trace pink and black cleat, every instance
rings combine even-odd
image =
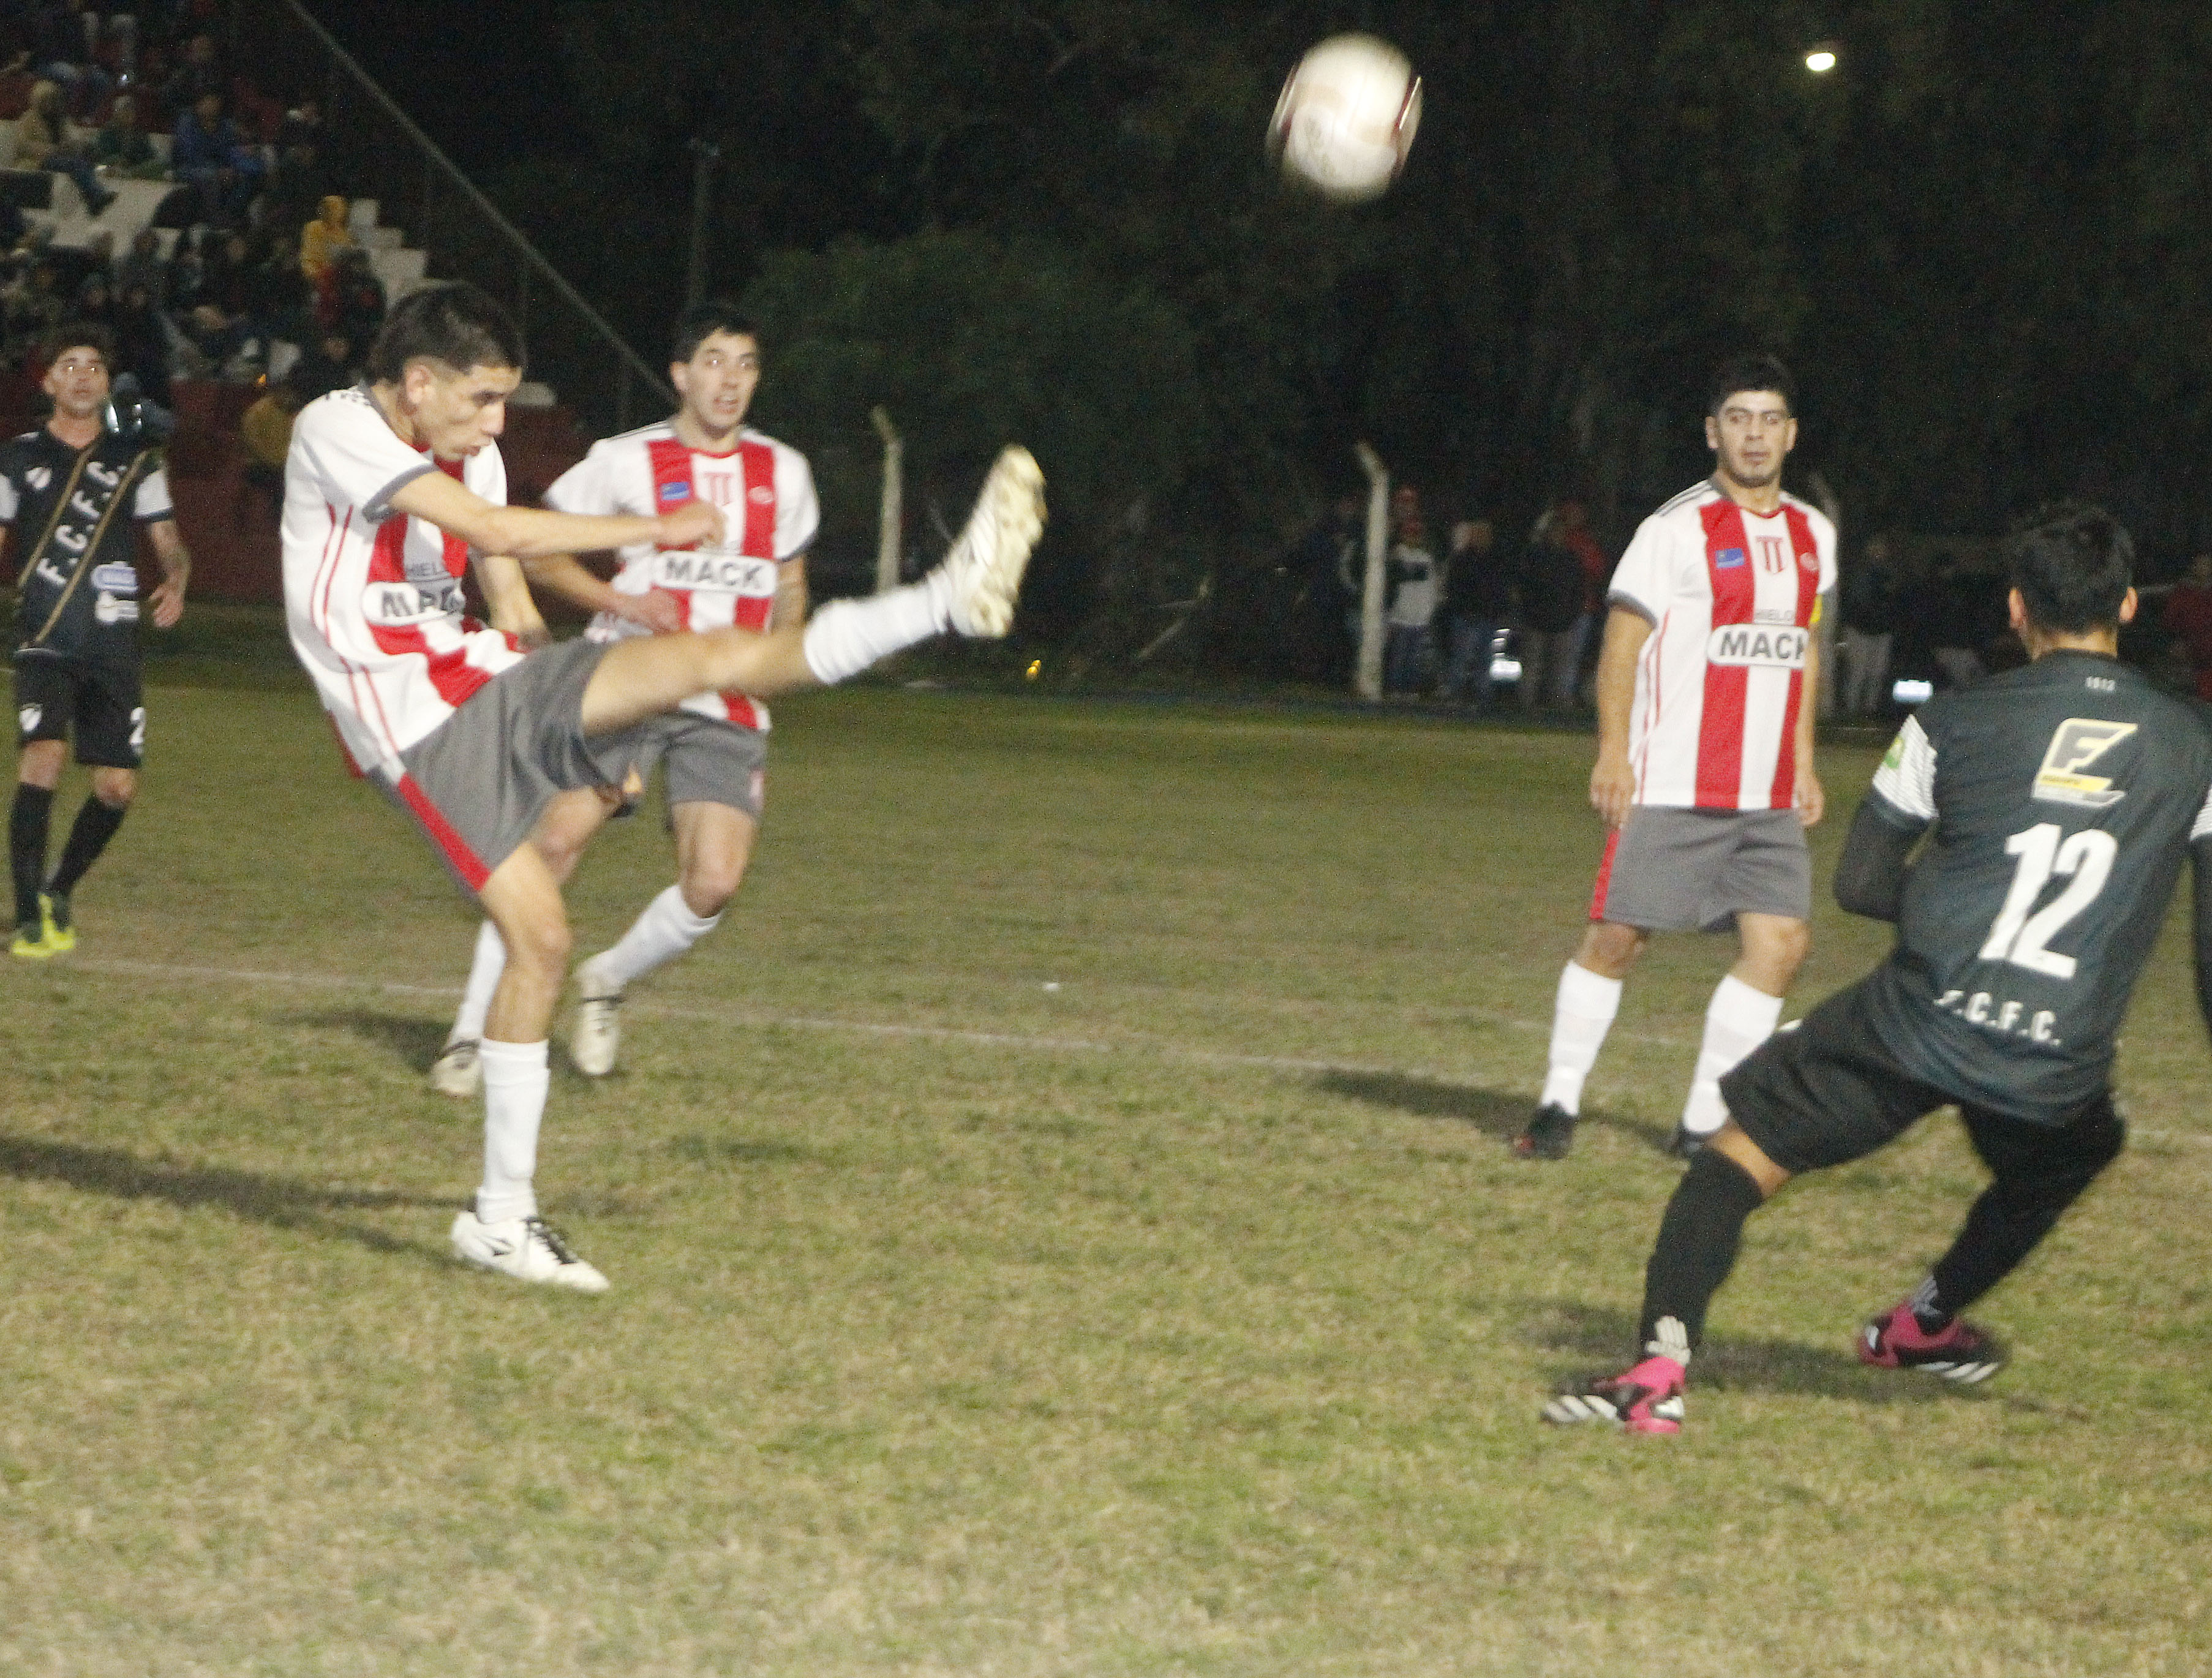
[[[1961,1384],[1976,1384],[1996,1374],[2008,1359],[2005,1350],[1994,1337],[1962,1318],[1954,1318],[1946,1328],[1932,1334],[1921,1328],[1907,1300],[1867,1323],[1858,1337],[1856,1349],[1860,1361],[1870,1366],[1917,1370]]]
[[[1620,1375],[1595,1379],[1576,1390],[1554,1398],[1543,1408],[1544,1420],[1559,1426],[1595,1421],[1613,1422],[1628,1432],[1678,1434],[1685,1417],[1685,1365],[1673,1358],[1654,1354]]]

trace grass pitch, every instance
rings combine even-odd
[[[2204,1052],[2177,926],[2138,999],[2124,1074],[2136,1140],[2106,1181],[1981,1315],[2013,1340],[2018,1361],[1981,1393],[1860,1370],[1848,1336],[1942,1247],[1980,1176],[1948,1117],[1861,1166],[1798,1184],[1754,1220],[1676,1441],[1542,1428],[1535,1412],[1557,1380],[1621,1359],[1672,1165],[1662,1158],[1723,945],[1662,939],[1631,986],[1572,1159],[1539,1168],[1504,1152],[1539,1084],[1553,983],[1577,931],[1598,845],[1583,737],[1414,723],[852,691],[781,705],[763,852],[725,926],[687,960],[634,990],[623,1072],[601,1084],[557,1072],[540,1174],[548,1209],[616,1286],[596,1302],[524,1289],[457,1268],[443,1231],[475,1179],[478,1114],[424,1089],[474,925],[411,829],[339,769],[313,700],[288,681],[156,690],[143,805],[79,897],[80,954],[0,973],[0,1672],[44,1675],[1591,1674],[1658,1662],[1677,1675],[2196,1675],[2208,1670],[2208,1283],[2192,1256],[2212,1178]],[[672,872],[650,818],[611,830],[571,895],[582,949],[601,947]],[[1864,970],[1886,933],[1823,907],[1797,1008]],[[1816,835],[1820,885],[1874,753],[1826,754],[1835,814]]]

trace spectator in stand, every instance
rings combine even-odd
[[[324,125],[319,100],[309,96],[301,98],[286,112],[280,124],[276,143],[281,150],[288,151],[303,147],[319,152],[324,141]]]
[[[82,117],[96,110],[114,89],[114,79],[96,62],[100,28],[99,15],[87,10],[84,0],[37,0],[24,13],[23,27],[29,43],[27,51],[16,59],[15,68],[29,67],[37,76],[66,91],[66,103],[70,112]]]
[[[1899,593],[1892,567],[1889,538],[1878,533],[1865,543],[1858,563],[1846,568],[1841,587],[1841,622],[1838,641],[1838,660],[1840,666],[1839,703],[1845,716],[1868,716],[1882,709],[1887,698],[1887,681],[1900,608]]]
[[[171,170],[176,179],[198,189],[204,220],[226,228],[244,225],[248,207],[265,169],[264,161],[224,112],[222,98],[215,93],[204,95],[177,121],[173,138]]]
[[[20,361],[22,351],[34,347],[60,326],[66,313],[56,265],[50,255],[41,252],[27,263],[23,271],[0,295],[0,311],[3,311],[7,337],[15,358]]]
[[[141,391],[165,409],[173,406],[170,382],[170,327],[142,280],[131,279],[118,285],[114,328],[117,345],[113,370],[118,378],[126,373],[136,376]]]
[[[281,517],[284,492],[285,467],[295,416],[303,404],[301,390],[294,380],[268,384],[259,398],[247,408],[240,420],[240,435],[248,456],[243,473],[246,483],[268,495],[272,524]]]
[[[1393,497],[1394,540],[1388,563],[1389,598],[1387,606],[1388,635],[1384,693],[1410,695],[1419,685],[1431,652],[1431,629],[1437,599],[1435,557],[1428,546],[1417,492],[1410,483],[1399,486]]]
[[[386,311],[385,288],[370,265],[368,252],[356,247],[339,252],[333,289],[337,313],[332,327],[355,344],[373,344],[381,331]]]
[[[112,204],[115,194],[101,185],[86,153],[69,139],[60,87],[50,79],[33,83],[27,106],[16,125],[15,167],[63,173],[74,182],[89,213],[97,217]]]
[[[191,36],[177,66],[162,86],[163,107],[174,114],[196,109],[204,98],[212,95],[221,100],[229,92],[229,77],[211,34],[202,33]]]
[[[93,164],[117,178],[149,180],[164,179],[168,168],[138,121],[137,100],[126,94],[115,99],[107,119],[94,137],[90,148]]]
[[[88,325],[96,325],[112,331],[116,310],[109,276],[105,271],[97,271],[84,277],[78,288],[71,313],[74,319]]]
[[[1449,660],[1440,690],[1443,698],[1455,702],[1465,699],[1471,681],[1476,705],[1487,708],[1494,696],[1492,670],[1495,641],[1510,614],[1511,579],[1503,555],[1498,551],[1492,521],[1480,518],[1459,522],[1453,529],[1447,562],[1443,605],[1449,627]]]
[[[247,308],[270,335],[297,344],[308,343],[319,330],[313,297],[300,267],[297,240],[280,228],[269,234],[265,246],[252,266]]]
[[[335,296],[337,255],[343,251],[356,247],[357,242],[347,222],[348,205],[345,198],[333,194],[321,199],[317,218],[304,224],[300,236],[299,268],[313,289],[317,318],[326,327],[336,325],[338,312]]]
[[[233,380],[252,376],[245,365],[257,346],[257,324],[252,309],[253,276],[246,235],[235,230],[220,234],[212,230],[202,235],[198,249],[198,273],[184,326],[185,335],[208,370]]]
[[[164,307],[167,301],[169,270],[161,258],[159,234],[149,227],[135,235],[129,251],[117,260],[114,269],[115,289],[118,296],[135,285],[143,290],[156,308]]]
[[[2193,674],[2194,691],[2199,699],[2212,700],[2212,553],[2200,553],[2191,560],[2185,581],[2175,586],[2168,595],[2161,617],[2161,628],[2185,655]]]
[[[1522,708],[1529,712],[1547,704],[1563,706],[1572,703],[1575,672],[1575,628],[1584,610],[1587,591],[1579,559],[1565,541],[1559,507],[1546,511],[1532,530],[1520,570],[1521,672],[1518,686]]]
[[[337,389],[349,388],[359,381],[361,368],[352,342],[342,332],[325,333],[307,348],[286,380],[296,389],[303,403]]]
[[[1553,702],[1558,709],[1572,708],[1585,684],[1580,680],[1594,627],[1602,623],[1607,612],[1606,597],[1612,567],[1588,522],[1586,509],[1578,501],[1568,500],[1559,503],[1559,541],[1577,562],[1582,585],[1580,610],[1571,630],[1567,654],[1557,670]],[[1594,678],[1595,659],[1588,660]]]

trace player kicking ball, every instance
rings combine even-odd
[[[1558,987],[1547,1071],[1536,1113],[1511,1146],[1525,1159],[1557,1160],[1570,1152],[1583,1087],[1620,1006],[1625,980],[1655,931],[1735,929],[1740,955],[1710,1000],[1691,1087],[1669,1149],[1686,1158],[1723,1124],[1719,1079],[1774,1030],[1785,994],[1809,947],[1810,860],[1803,830],[1820,820],[1824,797],[1814,769],[1818,600],[1835,587],[1835,530],[1823,514],[1782,490],[1780,472],[1797,436],[1793,380],[1772,357],[1748,356],[1725,363],[1712,378],[1705,431],[1717,465],[1710,479],[1679,495],[1644,521],[1614,573],[1596,681],[1599,745],[1589,797],[1610,832],[1583,938]]]
[[[804,623],[807,610],[805,555],[819,525],[817,501],[805,456],[743,424],[761,374],[757,331],[732,304],[716,300],[688,309],[674,327],[670,374],[681,405],[671,419],[600,441],[546,493],[546,505],[563,513],[640,515],[696,495],[720,508],[727,522],[721,541],[672,552],[647,541],[623,548],[615,581],[602,581],[571,555],[525,562],[530,581],[597,614],[586,635],[600,643],[659,632]],[[713,930],[745,873],[763,816],[768,707],[744,693],[703,692],[650,723],[652,751],[665,774],[679,878],[647,905],[618,942],[579,966],[580,1001],[568,1045],[577,1068],[594,1078],[613,1071],[619,1046],[619,1007],[626,985],[678,957]],[[461,1006],[429,1078],[434,1089],[458,1097],[472,1097],[480,1087],[479,1038],[506,958],[495,926],[481,927]],[[618,806],[612,798],[582,789],[556,796],[533,834],[533,842],[564,885],[584,847]]]
[[[2200,714],[2117,661],[2118,629],[2136,611],[2128,535],[2101,509],[2072,504],[2049,509],[2009,544],[2009,614],[2033,662],[1936,699],[1903,725],[1854,820],[1834,885],[1846,910],[1897,923],[1897,943],[1886,963],[1757,1050],[1723,1081],[1730,1120],[1692,1162],[1666,1209],[1646,1273],[1638,1363],[1551,1402],[1552,1421],[1611,1420],[1632,1432],[1673,1433],[1682,1426],[1686,1372],[1702,1340],[1709,1302],[1731,1273],[1746,1219],[1795,1175],[1865,1158],[1937,1107],[1954,1103],[1991,1178],[1951,1247],[1914,1293],[1864,1326],[1856,1347],[1862,1362],[1977,1383],[2002,1366],[2004,1351],[1960,1315],[2015,1268],[2123,1147],[2110,1086],[2118,1027],[2159,931],[2185,853],[2193,853],[2195,960],[2200,1002],[2212,1024],[2212,737]]]
[[[288,461],[283,543],[287,617],[294,645],[354,763],[405,809],[497,929],[508,958],[488,1010],[480,1053],[486,1114],[483,1183],[451,1232],[463,1260],[514,1278],[598,1293],[608,1282],[540,1217],[532,1180],[548,1086],[547,1032],[566,974],[571,941],[557,878],[528,837],[561,791],[623,784],[653,748],[647,721],[702,692],[775,695],[836,684],[893,653],[950,629],[969,636],[1003,636],[1043,516],[1041,474],[1024,450],[1007,448],[991,469],[970,520],[943,564],[919,583],[865,600],[833,603],[809,620],[760,634],[735,627],[601,642],[581,639],[525,656],[511,636],[463,616],[461,579],[473,555],[494,599],[512,599],[516,560],[647,544],[669,550],[722,541],[726,522],[712,500],[671,496],[653,514],[592,516],[507,506],[497,439],[524,362],[520,334],[496,304],[471,286],[419,289],[395,306],[368,361],[368,384],[319,398],[300,412]]]

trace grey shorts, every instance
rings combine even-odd
[[[647,748],[638,767],[647,774],[655,761],[663,765],[667,800],[672,806],[691,802],[717,803],[737,809],[757,822],[763,812],[767,737],[758,731],[684,711],[659,716],[641,726]]]
[[[406,774],[389,790],[418,822],[441,857],[472,894],[528,838],[548,803],[557,792],[620,783],[645,757],[647,725],[588,739],[581,731],[580,698],[606,647],[579,638],[532,654],[484,685],[432,734],[400,753]]]
[[[1637,806],[1609,840],[1593,894],[1589,918],[1650,931],[1728,930],[1740,911],[1809,920],[1812,872],[1803,830],[1794,810],[1736,812]]]

